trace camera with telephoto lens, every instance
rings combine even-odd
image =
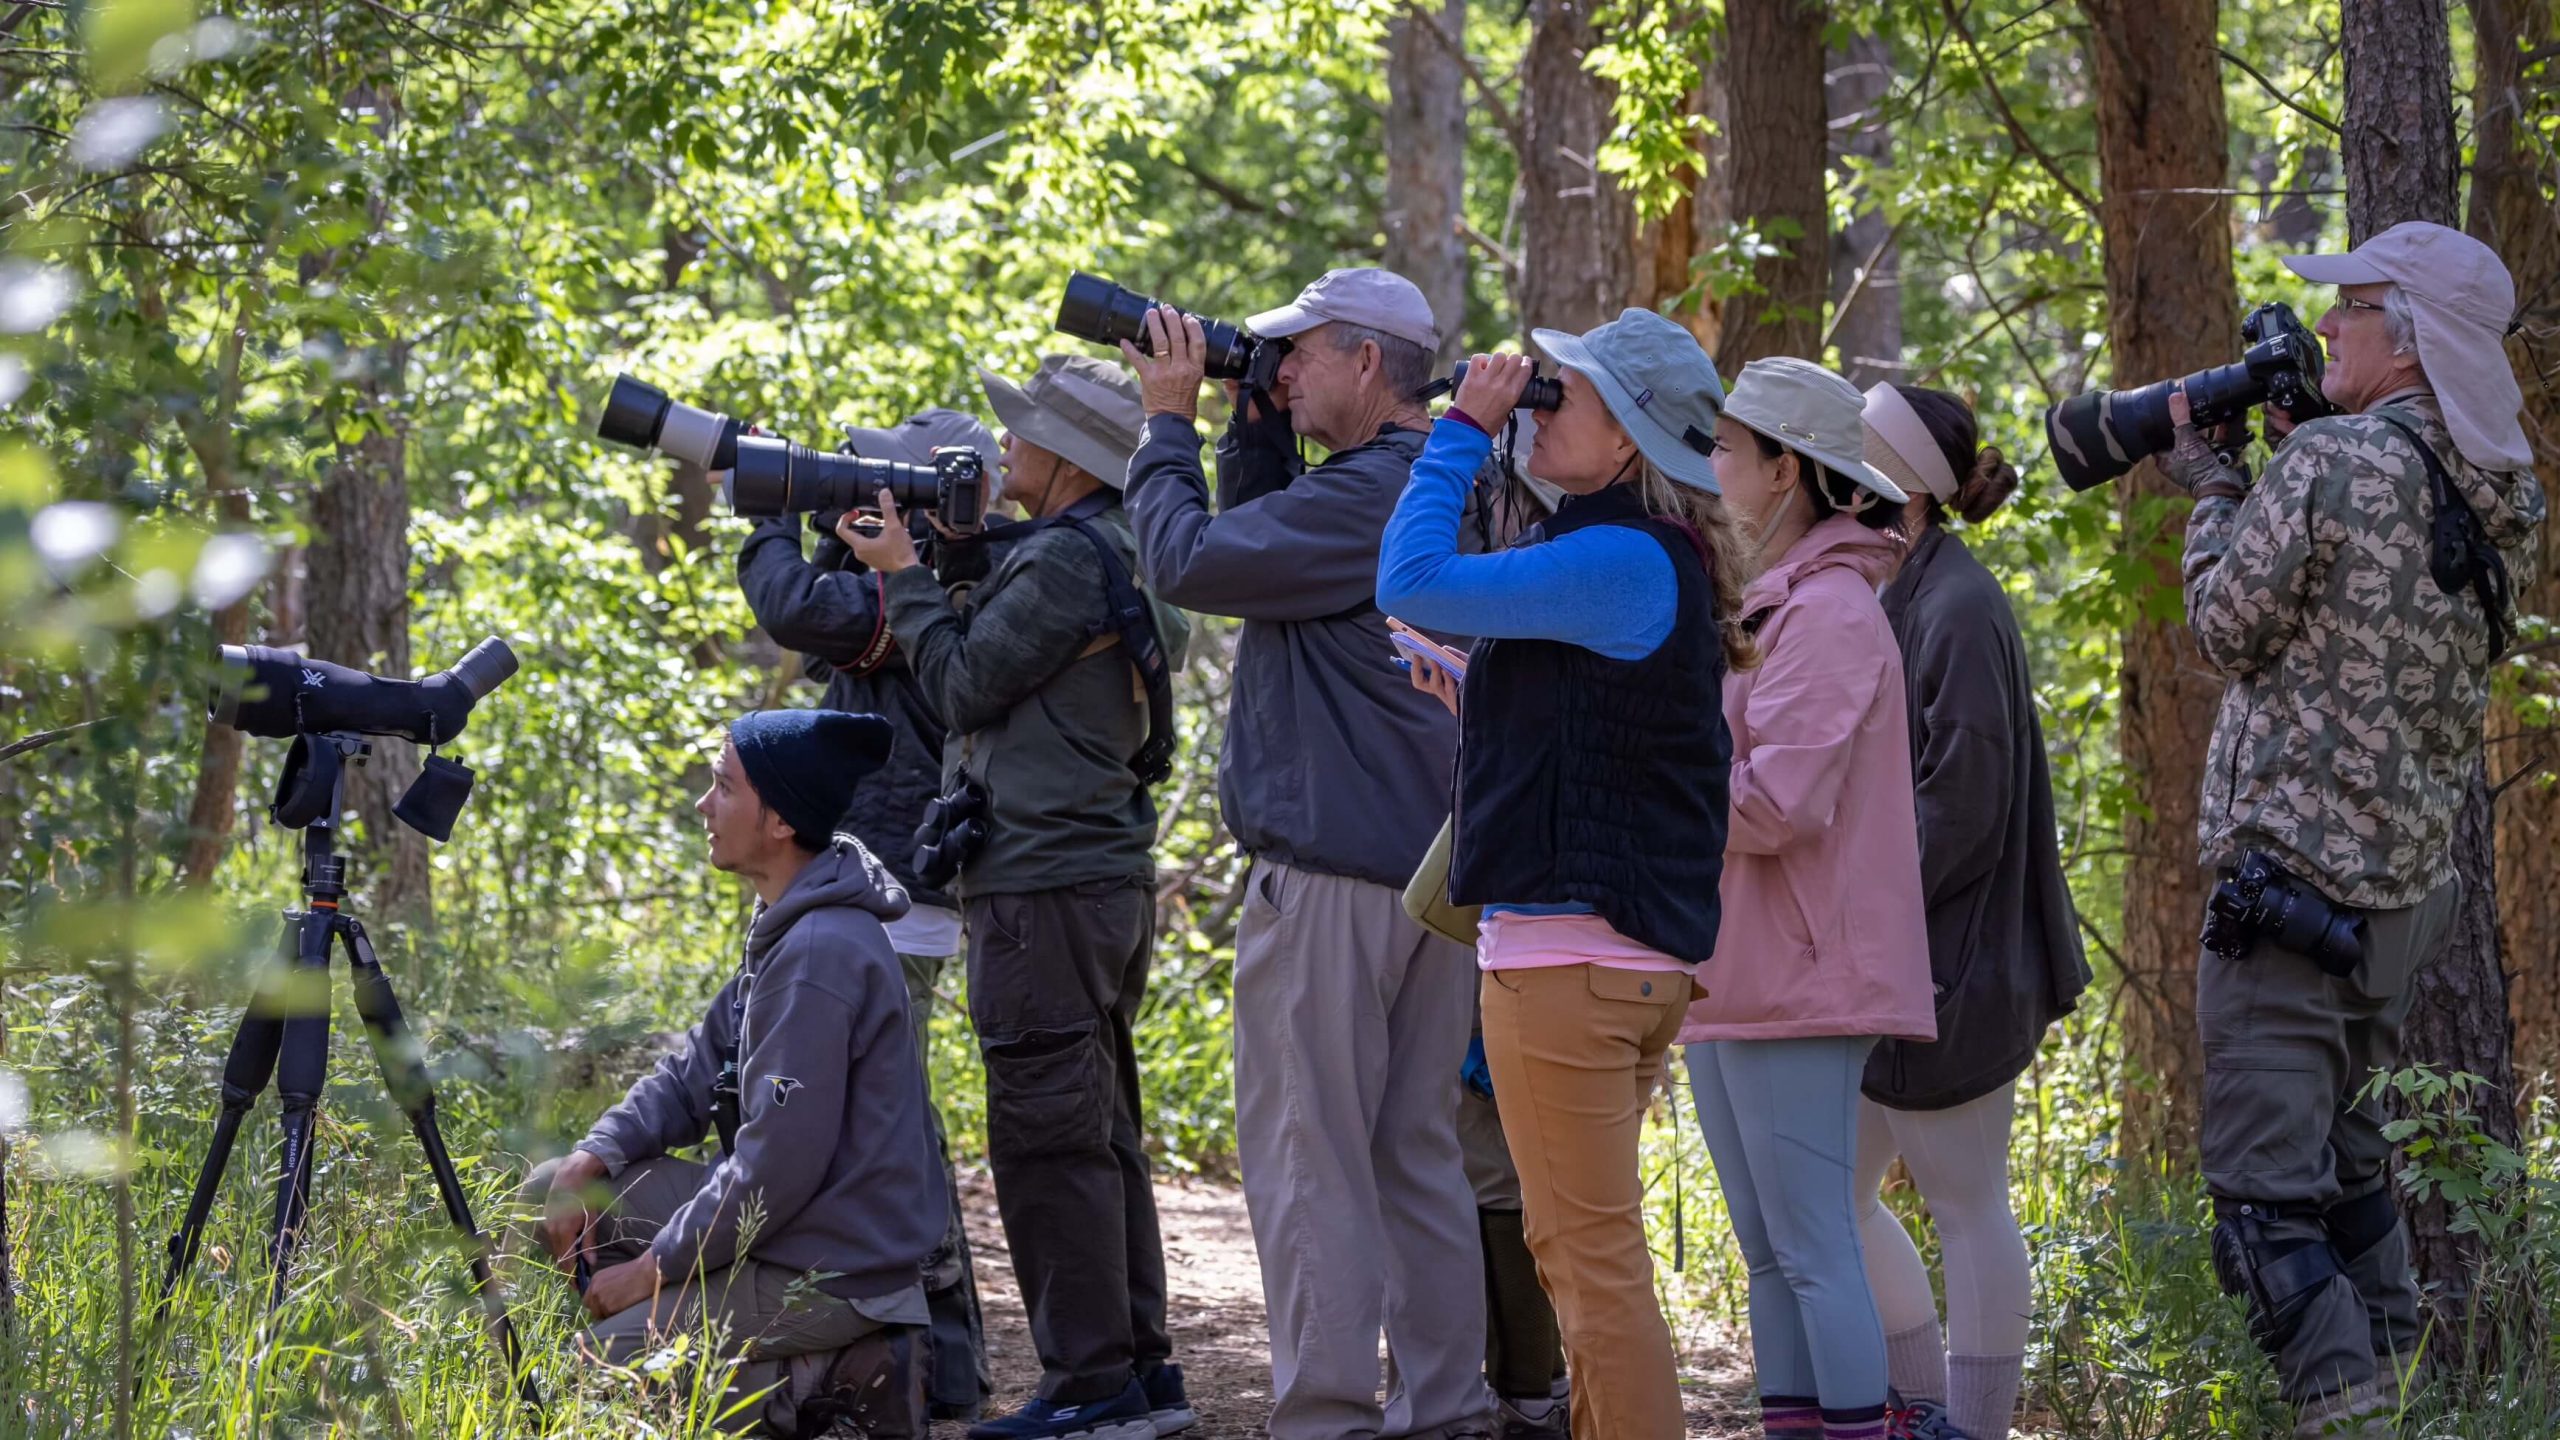
[[[817,451],[773,436],[740,435],[736,442],[735,462],[724,485],[724,495],[734,514],[761,518],[795,513],[870,510],[876,506],[878,492],[886,488],[902,511],[935,510],[952,530],[969,530],[983,520],[988,499],[984,457],[968,446],[937,447],[928,465]]]
[[[2282,409],[2297,423],[2337,413],[2320,390],[2326,355],[2318,338],[2280,301],[2251,310],[2241,326],[2247,348],[2240,361],[2130,390],[2097,390],[2067,399],[2048,411],[2046,432],[2055,462],[2069,488],[2081,492],[2118,478],[2149,457],[2175,445],[2175,428],[2169,413],[2169,399],[2183,384],[2195,427],[2206,434],[2262,405]]]
[[[1095,343],[1114,346],[1125,339],[1142,353],[1153,354],[1144,324],[1146,313],[1162,303],[1090,274],[1075,271],[1068,281],[1054,325],[1058,331]],[[1268,391],[1275,385],[1280,362],[1293,347],[1288,339],[1264,339],[1234,324],[1204,316],[1193,316],[1201,321],[1206,349],[1205,376],[1212,380],[1237,380],[1246,391]]]
[[[708,470],[726,470],[733,466],[737,442],[744,428],[736,418],[673,401],[663,392],[627,374],[617,375],[597,422],[598,437],[628,447],[656,450],[670,458]]]
[[[1513,408],[1552,412],[1563,404],[1563,388],[1560,378],[1544,375],[1533,362],[1531,374]],[[1468,362],[1459,362],[1448,377],[1433,380],[1416,393],[1416,400],[1427,401],[1445,395],[1453,396],[1465,382],[1468,371]],[[1484,417],[1490,424],[1492,417]]]
[[[2207,922],[2201,938],[2203,946],[2226,959],[2240,960],[2259,939],[2310,960],[2327,974],[2342,977],[2352,974],[2364,957],[2365,916],[2360,911],[2332,904],[2311,886],[2291,875],[2262,852],[2246,851],[2236,869],[2219,883],[2209,900]]]
[[[912,865],[916,881],[927,889],[947,889],[964,865],[982,849],[988,837],[987,794],[982,788],[964,772],[949,789],[931,801],[914,837],[915,849]]]

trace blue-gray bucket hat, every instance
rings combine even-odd
[[[1711,359],[1687,329],[1649,309],[1628,308],[1617,318],[1578,336],[1551,329],[1533,329],[1531,340],[1560,366],[1583,373],[1648,461],[1675,481],[1720,495],[1710,458],[1715,426],[1726,396]]]

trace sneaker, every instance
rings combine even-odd
[[[1145,1388],[1133,1377],[1121,1394],[1109,1400],[1067,1405],[1036,1397],[1011,1415],[970,1426],[968,1440],[1152,1440],[1156,1433]]]
[[[1494,1440],[1565,1440],[1570,1434],[1570,1409],[1568,1401],[1552,1396],[1542,1400],[1519,1400],[1496,1396]]]
[[[1157,1365],[1140,1376],[1140,1383],[1147,1401],[1154,1435],[1160,1437],[1173,1435],[1194,1427],[1199,1422],[1196,1413],[1188,1403],[1182,1368],[1179,1364],[1167,1362]]]
[[[1889,1404],[1887,1423],[1887,1440],[1974,1440],[1955,1424],[1937,1402],[1922,1400],[1905,1402],[1896,1394]]]
[[[890,1326],[862,1338],[838,1353],[829,1368],[823,1409],[810,1406],[807,1418],[823,1420],[815,1429],[803,1429],[803,1433],[822,1433],[827,1423],[850,1427],[865,1440],[925,1440],[929,1430],[924,1382],[929,1365],[929,1334],[923,1326]]]

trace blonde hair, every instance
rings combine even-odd
[[[1674,480],[1646,458],[1635,481],[1643,508],[1650,515],[1686,523],[1704,542],[1706,567],[1713,591],[1714,618],[1729,670],[1754,668],[1761,660],[1755,637],[1742,626],[1742,593],[1754,573],[1755,552],[1719,495]]]

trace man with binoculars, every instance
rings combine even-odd
[[[2448,228],[2413,221],[2380,233],[2349,254],[2288,258],[2303,279],[2341,287],[2318,331],[2329,353],[2321,390],[2340,413],[2293,427],[2256,484],[2226,459],[2238,445],[2194,429],[2183,392],[2170,402],[2178,440],[2163,468],[2196,496],[2184,556],[2187,613],[2204,658],[2227,678],[2209,752],[2200,815],[2201,858],[2225,877],[2210,906],[2196,1000],[2207,1068],[2200,1149],[2217,1216],[2212,1255],[2224,1286],[2247,1300],[2253,1335],[2274,1360],[2303,1435],[2389,1433],[2402,1373],[2422,1339],[2407,1241],[2392,1202],[2380,1106],[2355,1098],[2373,1070],[2396,1065],[2416,973],[2442,945],[2460,902],[2451,834],[2479,761],[2490,668],[2508,639],[2510,586],[2521,583],[2545,504],[2518,419],[2522,399],[2500,344],[2515,300],[2509,272],[2483,244]]]
[[[987,1074],[989,1156],[1002,1217],[1043,1372],[1036,1397],[1016,1414],[972,1428],[976,1440],[1142,1440],[1192,1423],[1167,1328],[1164,1263],[1142,1134],[1133,1025],[1144,994],[1153,943],[1156,810],[1147,789],[1171,751],[1168,674],[1187,636],[1187,621],[1136,590],[1136,546],[1119,496],[1141,421],[1137,388],[1117,366],[1094,358],[1049,356],[1023,387],[980,371],[990,403],[1003,426],[1003,492],[1032,518],[956,544],[1000,544],[985,579],[960,592],[923,567],[891,495],[881,492],[879,526],[841,530],[855,558],[879,576],[889,627],[931,709],[948,725],[943,790],[915,843],[920,881],[955,884],[967,917],[969,1002]]]

